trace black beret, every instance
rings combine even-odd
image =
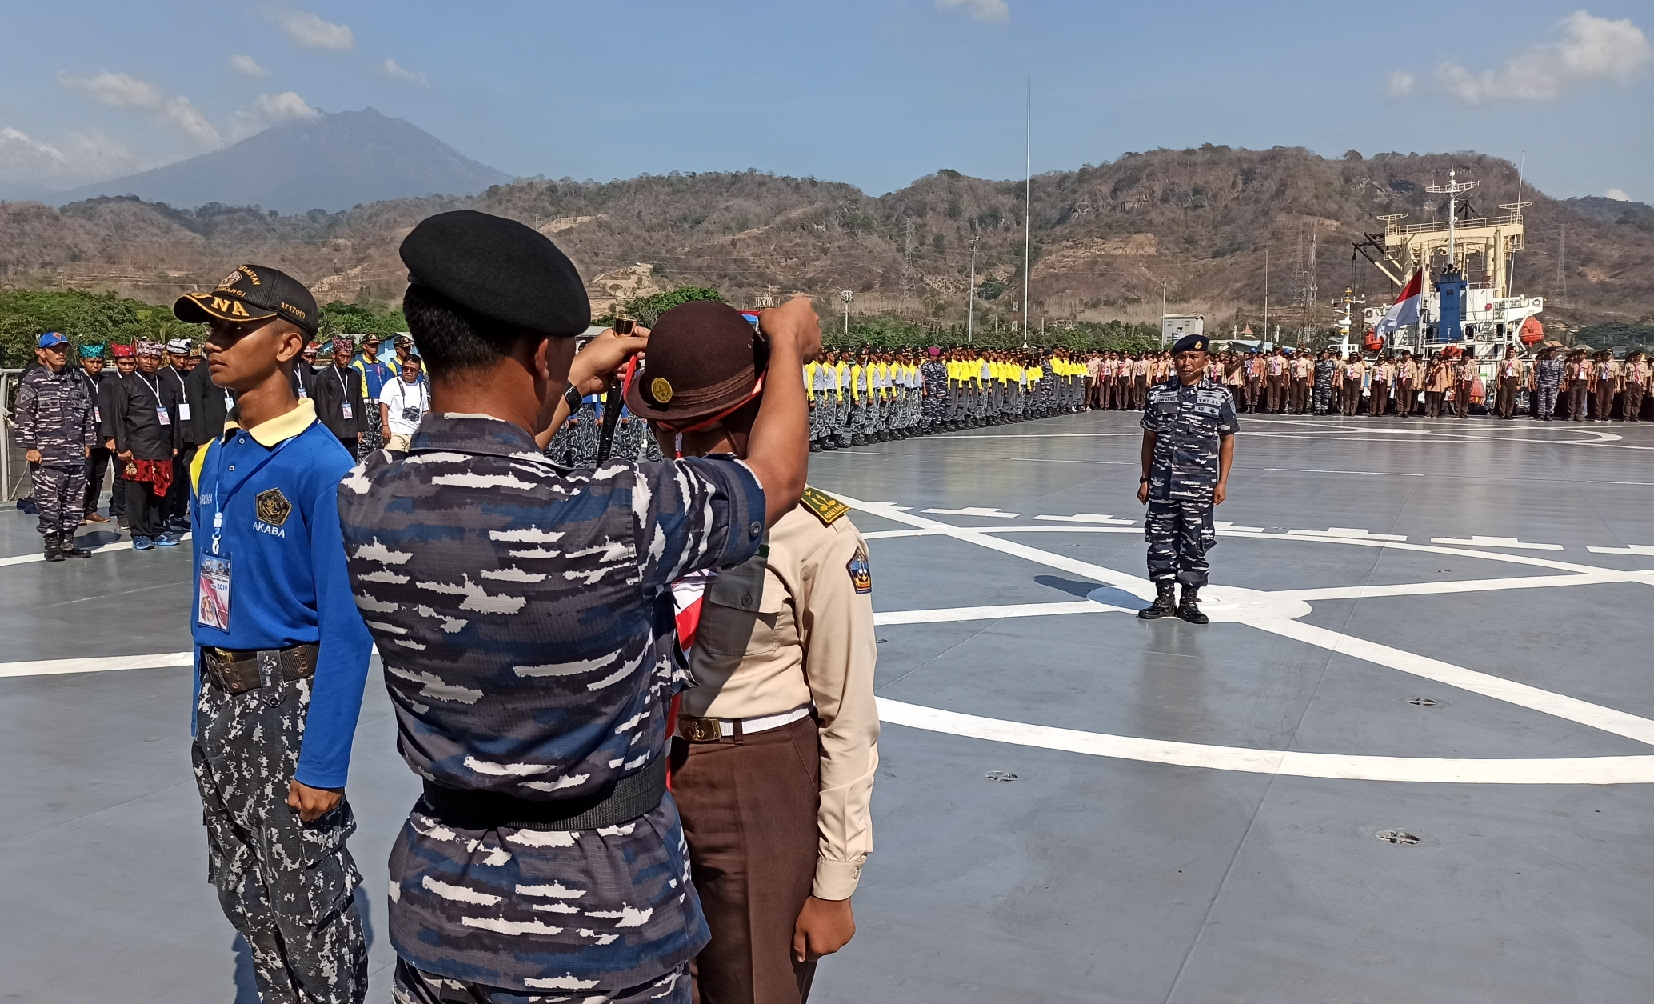
[[[1180,338],[1173,346],[1171,352],[1175,354],[1190,351],[1207,351],[1209,346],[1209,339],[1204,334],[1187,334]]]
[[[556,337],[569,337],[583,333],[590,325],[590,307],[586,290],[573,264],[548,238],[522,223],[471,210],[459,210],[433,216],[421,221],[403,241],[399,253],[409,272],[409,283],[429,289],[464,311],[496,322]]]

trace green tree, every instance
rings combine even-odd
[[[374,302],[347,303],[335,300],[320,308],[320,335],[325,337],[337,334],[375,334],[388,337],[407,330],[407,322],[401,309]]]
[[[647,327],[652,327],[660,315],[671,308],[690,301],[711,301],[724,302],[725,298],[714,288],[684,286],[665,292],[637,298],[627,301],[621,306],[620,315],[632,318]]]
[[[78,290],[0,290],[0,366],[18,368],[33,361],[33,350],[40,334],[55,330],[68,337],[75,348],[83,344],[103,344],[184,337],[198,340],[204,336],[203,326],[177,321],[169,307],[159,307],[109,293],[94,293]]]

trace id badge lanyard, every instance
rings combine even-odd
[[[222,491],[222,483],[226,469],[226,461],[224,457],[224,445],[221,441],[218,456],[218,469],[215,477],[213,497],[215,508],[212,524],[211,551],[214,556],[219,555],[223,523],[223,513],[230,500],[263,469],[277,457],[296,437],[291,437],[283,442],[260,461],[230,489],[227,495]]]

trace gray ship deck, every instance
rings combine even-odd
[[[1654,869],[1644,848],[1654,824],[1654,684],[1648,662],[1654,559],[1654,429],[1647,426],[1244,418],[1230,502],[1223,505],[1206,628],[1130,616],[1147,592],[1136,485],[1136,416],[1092,414],[815,456],[812,483],[856,501],[855,522],[872,537],[884,740],[875,802],[877,846],[856,899],[858,938],[819,972],[816,1001],[1315,1004],[1399,1000],[1476,1004],[1644,1002],[1654,981]],[[139,554],[118,546],[73,564],[39,563],[32,517],[0,515],[0,748],[0,997],[23,1001],[254,1001],[250,969],[205,880],[205,846],[187,752],[188,547]],[[385,851],[417,787],[393,751],[390,711],[376,672],[361,721],[350,793],[362,825],[352,844],[367,878],[376,1002],[389,999],[384,928]]]

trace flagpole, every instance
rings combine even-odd
[[[1024,294],[1022,300],[1022,313],[1023,341],[1027,343],[1028,331],[1027,319],[1029,315],[1029,274],[1031,222],[1031,74],[1027,79],[1027,98],[1025,128],[1025,238],[1024,261]]]

